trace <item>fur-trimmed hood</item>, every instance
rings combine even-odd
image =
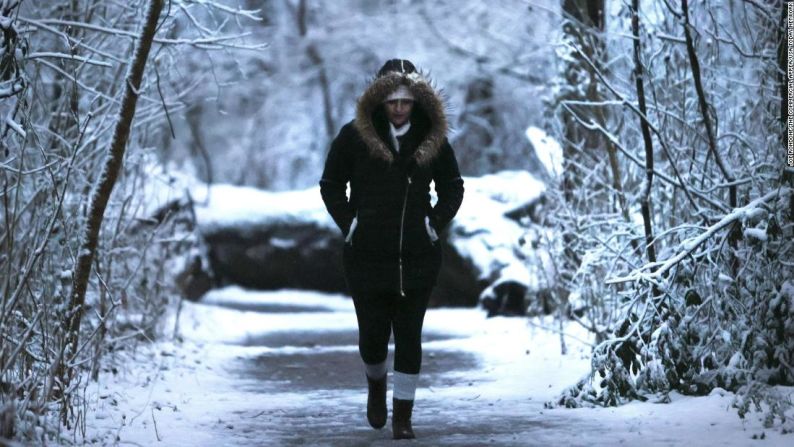
[[[421,167],[427,166],[438,156],[441,147],[445,140],[448,128],[442,97],[431,85],[426,79],[416,72],[407,74],[398,72],[389,72],[373,80],[358,100],[354,125],[366,145],[371,156],[389,163],[394,162],[394,154],[380,137],[373,119],[373,115],[386,97],[401,85],[406,85],[412,93],[415,99],[415,108],[417,104],[427,116],[430,122],[428,131],[416,149],[412,156],[417,165]]]

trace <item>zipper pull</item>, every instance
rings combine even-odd
[[[408,184],[410,185],[412,182],[412,180],[410,176],[408,176],[407,179]]]

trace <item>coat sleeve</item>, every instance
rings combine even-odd
[[[343,128],[334,140],[328,153],[320,183],[321,196],[327,210],[344,235],[348,233],[355,215],[355,211],[347,196],[347,184],[350,180],[353,166],[353,162],[349,148],[349,139],[346,134],[350,131]]]
[[[434,229],[439,233],[444,230],[454,217],[462,203],[464,192],[463,180],[460,173],[453,149],[446,139],[442,146],[440,155],[433,167],[433,178],[438,199],[430,215],[430,222]]]

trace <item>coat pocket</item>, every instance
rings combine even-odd
[[[434,228],[430,225],[430,221],[428,216],[426,216],[424,220],[425,228],[425,229],[430,240],[432,244],[435,244],[439,239],[439,237],[437,233]]]

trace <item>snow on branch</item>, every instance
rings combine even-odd
[[[26,133],[21,125],[13,120],[11,116],[7,116],[5,119],[5,123],[20,136],[23,138],[26,138]]]
[[[622,153],[631,161],[642,169],[646,169],[645,163],[625,148],[617,136],[612,133],[599,124],[591,120],[586,122],[568,107],[567,102],[563,102],[563,106],[569,111],[577,122],[584,127],[590,130],[595,130],[599,132],[606,138]],[[654,175],[658,177],[665,182],[684,191],[687,195],[691,194],[708,203],[717,210],[727,211],[727,207],[711,198],[697,189],[691,188],[684,182],[681,176],[677,175],[678,181],[661,171],[654,169]],[[703,215],[703,212],[694,200],[691,202],[697,211],[698,210],[697,214]]]
[[[766,203],[773,199],[790,194],[794,191],[790,188],[781,188],[756,199],[743,207],[736,208],[713,225],[697,237],[686,240],[681,243],[681,250],[675,255],[665,261],[647,264],[632,272],[628,276],[607,279],[605,283],[610,284],[639,281],[656,282],[663,279],[663,275],[683,260],[691,255],[696,249],[723,229],[735,222],[756,215]],[[656,270],[650,273],[643,272],[659,265]]]
[[[247,50],[261,50],[269,46],[263,43],[261,44],[249,45],[229,42],[251,36],[251,32],[237,34],[213,36],[191,39],[185,39],[155,38],[153,42],[159,44],[184,45],[207,49],[228,48]],[[81,28],[111,35],[127,37],[134,39],[139,38],[135,32],[102,26],[84,22],[56,19],[35,19],[20,17],[19,20],[33,26],[44,28],[43,26],[52,25]]]
[[[258,9],[254,10],[235,9],[214,1],[202,0],[183,0],[183,4],[196,4],[217,9],[232,15],[238,15],[254,21],[261,21],[264,19],[258,14],[262,11]],[[182,7],[181,3],[179,7]]]
[[[26,59],[49,58],[55,58],[75,61],[98,66],[106,67],[111,68],[113,65],[107,62],[95,60],[77,55],[73,55],[64,53],[56,52],[35,52],[26,56]]]

